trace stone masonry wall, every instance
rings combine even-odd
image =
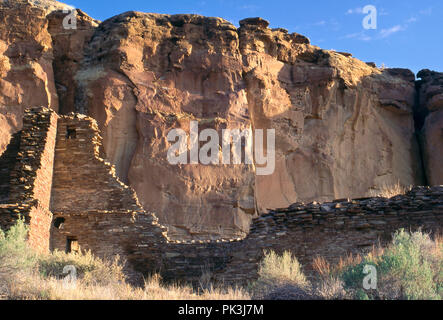
[[[168,279],[197,279],[201,276],[203,268],[220,269],[228,263],[227,245],[235,240],[221,240],[216,242],[198,241],[182,242],[168,240],[166,228],[158,224],[158,219],[154,214],[146,212],[140,205],[133,190],[125,185],[116,177],[114,167],[102,158],[101,137],[95,120],[81,115],[69,115],[59,117],[54,170],[54,175],[51,198],[51,210],[54,216],[51,232],[51,248],[65,252],[69,240],[75,240],[82,250],[89,250],[101,257],[110,257],[118,255],[127,260],[132,268],[145,274],[159,271]]]
[[[14,169],[17,162],[17,153],[19,152],[21,136],[21,130],[11,137],[11,139],[7,149],[0,157],[0,203],[8,203],[10,195],[10,186],[11,174]]]
[[[215,274],[217,278],[239,281],[254,278],[257,268],[257,264],[263,256],[263,251],[270,248],[281,254],[284,250],[290,250],[298,259],[307,273],[312,271],[311,264],[316,256],[322,256],[332,263],[337,262],[342,257],[351,253],[355,254],[369,251],[373,245],[384,244],[392,239],[392,234],[398,229],[415,230],[419,228],[427,232],[440,233],[443,229],[443,186],[430,187],[416,187],[405,195],[400,195],[390,199],[382,198],[373,198],[350,200],[340,200],[326,203],[294,204],[288,208],[276,210],[255,220],[248,235],[245,240],[234,244],[230,252],[230,262],[222,272]]]
[[[197,281],[203,272],[209,272],[215,280],[227,283],[241,283],[256,279],[258,266],[266,250],[272,249],[279,253],[289,250],[298,258],[307,274],[312,273],[312,261],[319,255],[334,263],[350,253],[354,254],[368,252],[373,245],[384,244],[391,240],[393,233],[399,229],[414,230],[420,228],[427,232],[440,233],[443,229],[443,186],[415,188],[405,195],[400,195],[391,199],[381,198],[374,198],[350,200],[340,200],[326,203],[294,204],[288,208],[276,210],[255,220],[252,225],[248,236],[243,240],[191,243],[166,243],[163,247],[162,262],[163,268],[162,272],[163,279]],[[137,258],[139,262],[149,254],[149,250],[145,250],[143,255]],[[138,269],[147,274],[147,269]]]
[[[339,258],[351,253],[361,253],[369,250],[375,245],[389,241],[393,233],[400,228],[415,230],[421,227],[426,231],[441,232],[443,224],[443,187],[430,188],[420,187],[414,189],[406,195],[398,196],[391,199],[375,198],[356,200],[346,200],[327,203],[295,204],[289,208],[278,210],[254,220],[250,233],[245,239],[228,240],[212,242],[202,241],[183,242],[177,241],[162,241],[156,236],[147,237],[145,233],[148,225],[143,215],[134,215],[134,221],[123,215],[98,213],[85,215],[62,215],[66,220],[58,234],[60,248],[64,248],[66,242],[65,237],[71,235],[77,236],[81,247],[92,251],[102,256],[118,254],[128,260],[132,267],[146,275],[155,272],[160,272],[165,280],[180,280],[196,282],[204,272],[212,273],[213,279],[227,283],[242,283],[256,278],[258,265],[265,250],[272,249],[280,253],[288,249],[299,259],[308,275],[311,270],[311,263],[315,257],[322,256],[331,262],[337,262]]]
[[[11,156],[6,164],[10,169],[7,173],[9,180],[8,187],[3,189],[8,194],[3,197],[6,203],[0,207],[0,224],[3,229],[9,228],[20,215],[24,217],[26,222],[31,225],[29,237],[30,244],[38,250],[45,251],[49,250],[49,232],[52,215],[49,209],[50,193],[52,182],[55,143],[57,128],[57,114],[49,108],[41,107],[25,110],[25,115],[23,119],[23,129],[17,136],[21,140],[15,141],[10,145],[11,150],[4,152],[8,154],[14,154],[15,158]]]
[[[145,233],[148,225],[143,215],[135,215],[133,220],[123,215],[98,213],[61,215],[66,219],[64,224],[58,231],[59,247],[63,249],[66,243],[65,236],[77,236],[81,247],[102,256],[118,254],[128,260],[133,268],[145,274],[159,271],[165,280],[176,280],[197,281],[204,272],[212,273],[213,279],[227,283],[248,281],[256,278],[258,263],[262,259],[264,250],[272,249],[280,253],[288,249],[297,257],[304,267],[305,271],[309,274],[312,261],[317,256],[322,256],[331,262],[336,262],[341,257],[351,253],[359,253],[367,251],[374,245],[389,241],[393,233],[400,228],[415,230],[421,226],[426,231],[440,232],[443,225],[443,187],[435,187],[431,188],[419,187],[404,195],[390,199],[374,198],[359,200],[346,200],[320,204],[295,204],[289,208],[278,210],[254,220],[249,236],[242,240],[229,240],[214,242],[199,241],[187,242],[160,241],[156,236],[147,237]]]
[[[258,266],[265,250],[272,249],[280,253],[285,250],[291,250],[309,274],[311,263],[316,256],[323,256],[332,263],[348,253],[361,253],[378,243],[388,241],[397,229],[404,228],[414,230],[421,227],[426,231],[441,232],[443,224],[443,186],[427,187],[416,187],[406,194],[390,198],[343,199],[325,203],[294,204],[287,208],[275,210],[254,220],[248,236],[243,239],[228,239],[213,241],[173,241],[168,238],[167,229],[159,224],[155,214],[147,212],[141,207],[133,190],[125,185],[116,177],[114,168],[104,159],[98,127],[94,119],[82,115],[58,116],[48,109],[42,108],[27,111],[13,170],[8,173],[11,178],[9,199],[16,199],[0,205],[0,224],[5,230],[16,221],[18,214],[22,214],[31,226],[30,241],[33,246],[42,250],[47,250],[50,236],[51,249],[66,250],[68,241],[75,240],[82,250],[90,250],[98,256],[110,258],[118,254],[128,262],[127,269],[130,275],[137,271],[146,275],[159,271],[165,280],[198,281],[202,274],[209,272],[214,280],[241,283],[256,278]],[[55,148],[55,156],[53,164],[51,155]]]
[[[114,167],[104,159],[104,154],[101,148],[101,139],[96,121],[91,118],[80,115],[64,116],[59,117],[54,170],[54,177],[51,198],[51,210],[55,213],[87,212],[92,210],[133,212],[140,210],[140,206],[133,191],[116,177]]]
[[[133,190],[121,182],[115,175],[115,168],[103,158],[103,151],[101,147],[101,138],[95,119],[79,115],[60,116],[58,127],[54,173],[51,199],[51,210],[54,216],[51,234],[51,248],[63,251],[67,250],[68,239],[77,241],[83,250],[90,250],[100,257],[109,257],[119,255],[127,259],[133,254],[137,255],[135,248],[135,241],[143,247],[143,240],[149,243],[149,256],[145,257],[144,264],[150,268],[155,269],[150,263],[156,263],[156,258],[149,258],[156,255],[157,248],[167,241],[166,234],[166,229],[158,224],[158,219],[152,214],[147,212],[141,207]]]

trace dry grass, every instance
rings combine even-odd
[[[351,299],[351,296],[345,291],[343,281],[335,277],[326,277],[319,281],[316,285],[315,291],[317,295],[323,299],[328,300],[338,300]]]
[[[164,285],[158,274],[146,280],[143,288],[133,287],[126,282],[121,261],[117,258],[113,260],[103,260],[93,256],[90,252],[66,254],[61,252],[56,252],[44,255],[39,255],[29,248],[26,241],[27,228],[21,219],[6,235],[0,230],[0,298],[18,300],[240,300],[247,300],[251,297],[246,291],[240,288],[216,288],[209,286],[197,293],[191,286],[179,285]],[[63,268],[68,265],[72,265],[76,268],[78,279],[74,282],[66,282],[63,273]]]
[[[205,291],[201,294],[197,294],[191,287],[174,285],[166,286],[162,285],[159,277],[155,276],[150,279],[146,280],[144,288],[136,288],[124,282],[105,285],[91,284],[89,281],[79,280],[74,284],[65,284],[63,281],[56,278],[44,278],[37,274],[21,273],[23,274],[16,274],[7,282],[5,295],[8,299],[17,300],[247,300],[251,298],[246,291],[239,289],[216,289]]]
[[[312,266],[315,272],[323,279],[328,278],[332,272],[332,268],[330,264],[324,257],[318,256],[313,260]]]
[[[369,195],[372,197],[378,197],[391,198],[398,195],[402,195],[405,194],[410,191],[412,187],[411,186],[407,187],[404,186],[400,184],[400,182],[395,183],[397,184],[391,185],[384,185],[377,190],[371,190]]]
[[[351,253],[344,257],[340,257],[339,261],[336,266],[335,266],[333,271],[334,273],[338,273],[342,271],[351,265],[356,265],[361,263],[362,261],[362,256],[358,254],[353,254]]]
[[[306,285],[307,281],[305,275],[301,272],[301,267],[297,259],[293,256],[291,252],[285,251],[282,256],[277,255],[274,251],[270,251],[266,253],[264,258],[260,265],[258,273],[261,280],[272,283],[278,282],[280,281],[288,283],[296,284],[302,286]]]
[[[269,299],[292,299],[296,300],[315,299],[443,299],[443,237],[439,236],[432,239],[427,233],[398,231],[394,236],[391,244],[384,248],[377,246],[365,255],[349,255],[343,258],[336,264],[332,265],[321,257],[317,257],[312,264],[318,276],[309,280],[303,273],[302,268],[296,258],[288,250],[281,255],[271,251],[266,252],[258,271],[259,279],[246,289],[225,287],[216,288],[210,281],[210,277],[204,271],[200,284],[202,290],[196,291],[190,286],[182,285],[164,285],[158,274],[146,280],[142,288],[133,287],[126,282],[121,263],[118,259],[106,261],[94,257],[90,252],[71,254],[56,252],[45,255],[38,255],[29,248],[26,241],[27,230],[22,220],[5,235],[0,229],[0,299],[61,300],[228,300]],[[369,263],[377,268],[377,290],[363,291],[363,267]],[[72,284],[64,282],[63,268],[66,264],[75,266],[78,273],[78,280]]]
[[[250,288],[251,293],[255,299],[306,299],[311,296],[310,289],[310,285],[307,279],[301,270],[301,266],[296,258],[292,254],[290,251],[285,251],[281,256],[271,250],[265,253],[264,258],[260,264],[258,272],[259,278]]]

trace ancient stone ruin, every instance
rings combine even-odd
[[[23,121],[23,128],[0,160],[4,167],[1,177],[3,190],[0,208],[0,226],[6,229],[22,215],[30,226],[30,244],[41,251],[56,250],[69,252],[80,249],[89,250],[101,257],[121,256],[128,261],[129,273],[136,271],[146,274],[160,271],[165,279],[195,281],[205,272],[210,272],[215,280],[240,282],[253,279],[264,250],[271,248],[278,251],[291,250],[307,267],[315,256],[322,256],[334,261],[344,255],[370,248],[379,241],[386,241],[396,229],[421,227],[429,231],[439,231],[443,224],[443,187],[416,187],[407,194],[391,198],[342,199],[320,204],[316,202],[308,204],[296,203],[285,209],[277,209],[254,220],[247,237],[239,239],[177,241],[168,238],[167,228],[159,224],[155,214],[145,211],[141,206],[133,189],[121,182],[115,174],[115,167],[105,160],[97,123],[93,118],[78,114],[59,116],[48,107],[26,109]]]
[[[393,232],[400,227],[438,232],[442,225],[443,200],[442,143],[443,117],[443,73],[423,69],[416,77],[410,70],[380,68],[353,58],[350,54],[320,49],[303,36],[280,28],[270,30],[268,21],[258,18],[242,19],[239,29],[226,20],[195,15],[166,15],[128,11],[100,23],[77,8],[77,29],[63,29],[63,4],[53,1],[19,1],[0,2],[0,227],[8,229],[22,215],[30,226],[29,243],[42,252],[56,249],[64,251],[89,250],[102,257],[118,255],[127,260],[127,274],[160,272],[165,279],[195,280],[208,271],[216,281],[246,281],[255,277],[258,263],[266,249],[291,250],[307,270],[317,254],[333,260],[348,253],[366,250],[379,241],[387,241]],[[276,168],[273,175],[256,176],[255,165],[215,166],[168,164],[166,155],[169,145],[166,136],[173,127],[189,131],[190,120],[198,121],[200,129],[276,129]],[[383,188],[396,184],[420,186],[394,198],[367,197]]]

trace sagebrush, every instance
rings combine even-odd
[[[443,242],[441,236],[432,239],[430,235],[420,231],[415,232],[397,231],[389,245],[385,247],[374,247],[372,251],[364,255],[351,255],[341,258],[334,266],[319,256],[313,263],[315,275],[306,276],[301,265],[289,250],[279,254],[271,250],[266,251],[258,269],[258,279],[245,288],[217,287],[210,283],[210,277],[203,276],[199,290],[190,286],[162,284],[160,276],[156,275],[146,279],[143,287],[133,287],[127,283],[122,264],[118,257],[110,260],[97,258],[91,252],[67,253],[57,251],[46,254],[38,254],[28,247],[27,240],[28,229],[23,220],[19,219],[17,223],[6,233],[0,230],[0,299],[67,299],[72,300],[89,299],[123,300],[121,299],[148,300],[165,299],[169,300],[204,299],[278,299],[408,299],[441,300],[443,296]],[[363,288],[364,271],[365,265],[373,265],[377,271],[377,288],[368,290]],[[63,270],[66,265],[73,265],[77,271],[78,278],[74,285],[66,286]]]

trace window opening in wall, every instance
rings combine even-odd
[[[73,237],[67,237],[66,252],[67,253],[76,252],[77,254],[80,250],[79,244],[77,238]]]
[[[76,139],[76,128],[71,126],[68,126],[67,129],[66,138],[69,139]]]
[[[63,229],[63,225],[65,221],[65,218],[61,217],[57,217],[54,221],[54,227],[58,229]]]

